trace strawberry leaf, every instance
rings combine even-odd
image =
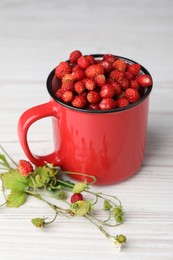
[[[6,205],[9,207],[17,208],[18,207],[25,203],[27,196],[25,192],[12,190],[10,194],[9,194],[7,198]]]
[[[4,188],[17,191],[24,191],[27,186],[28,186],[27,183],[27,179],[20,174],[17,170],[9,170],[11,171],[1,174],[1,178],[3,183]]]

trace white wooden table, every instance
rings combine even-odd
[[[52,226],[43,231],[34,228],[29,222],[32,217],[52,214],[48,208],[32,198],[23,206],[17,209],[0,208],[0,260],[23,259],[27,260],[84,259],[104,260],[119,259],[135,260],[142,259],[173,259],[173,106],[172,102],[173,96],[173,75],[172,71],[173,65],[173,1],[167,0],[148,0],[144,1],[136,0],[109,1],[95,0],[91,1],[69,0],[58,1],[54,0],[25,1],[0,0],[0,143],[16,161],[25,157],[18,140],[17,133],[17,123],[21,114],[30,107],[46,102],[49,98],[46,88],[46,80],[49,73],[61,60],[65,60],[73,49],[80,49],[84,54],[93,53],[113,53],[136,60],[147,68],[151,73],[154,79],[154,88],[151,95],[150,102],[149,121],[145,159],[142,167],[138,173],[126,181],[113,186],[95,187],[95,191],[101,189],[105,192],[116,195],[122,200],[126,214],[126,222],[117,228],[117,233],[125,233],[129,241],[123,251],[118,252],[106,238],[93,226],[80,217],[70,221],[65,218],[58,219]],[[34,125],[30,131],[30,141],[32,149],[39,154],[47,152],[52,143],[50,121],[46,119]]]

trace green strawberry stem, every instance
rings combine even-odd
[[[93,180],[93,181],[89,183],[91,185],[95,183],[96,181],[96,177],[95,176],[82,173],[77,172],[65,171],[62,170],[61,172],[65,174],[72,175],[84,176],[85,177],[92,178]]]
[[[17,163],[12,159],[10,155],[6,152],[4,148],[0,145],[0,148],[9,159],[14,165],[18,167]],[[12,169],[10,166],[7,168]]]
[[[112,236],[100,225],[98,225],[95,221],[94,222],[92,218],[94,217],[91,218],[91,215],[90,217],[87,215],[84,216],[84,217],[97,227],[107,238],[110,238],[114,236]]]
[[[87,190],[85,191],[96,196],[99,198],[103,199],[104,200],[108,200],[110,203],[111,204],[115,206],[116,206],[118,205],[113,202],[112,201],[112,200],[106,198],[108,197],[112,198],[118,201],[120,206],[121,206],[121,201],[115,196],[102,193],[101,192],[97,193],[94,192],[89,190]]]

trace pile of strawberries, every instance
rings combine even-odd
[[[143,96],[145,91],[144,89],[152,85],[152,79],[150,75],[142,73],[140,64],[134,63],[132,64],[111,54],[106,54],[101,58],[96,58],[91,55],[83,55],[79,50],[75,50],[70,55],[68,61],[62,61],[55,69],[55,76],[62,81],[55,94],[58,99],[65,103],[77,108],[95,110],[106,110],[124,107],[139,100]]]

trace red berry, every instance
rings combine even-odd
[[[127,70],[124,74],[125,77],[129,80],[133,80],[135,77],[135,75],[128,71]]]
[[[85,89],[85,86],[82,80],[81,81],[77,81],[74,86],[75,90],[78,94],[80,94],[84,93]]]
[[[152,85],[152,79],[150,75],[144,74],[143,75],[139,75],[136,79],[137,81],[140,85],[140,86],[144,87],[148,87]]]
[[[73,81],[73,77],[72,74],[65,74],[62,78],[61,80],[62,84],[67,82],[68,81]]]
[[[140,98],[140,96],[137,90],[131,88],[127,88],[129,89],[126,89],[125,93],[125,97],[127,98],[130,103],[133,103],[139,100]]]
[[[72,72],[74,72],[78,70],[79,69],[81,69],[77,63],[72,69]]]
[[[113,68],[118,70],[122,72],[125,72],[126,68],[126,62],[124,60],[118,59],[113,63]]]
[[[113,63],[116,59],[116,57],[114,55],[110,54],[106,54],[103,56],[103,60],[109,61],[109,62]]]
[[[117,96],[121,94],[122,90],[122,89],[119,83],[115,81],[112,81],[111,85],[114,87],[115,91],[115,95],[117,95]]]
[[[99,64],[94,64],[92,65],[91,65],[88,67],[87,68],[85,71],[86,77],[93,79],[98,75],[100,74],[104,74],[104,70],[102,66]]]
[[[120,85],[122,89],[127,89],[129,86],[129,82],[125,77],[121,77],[117,80]]]
[[[88,90],[92,90],[96,87],[96,83],[94,79],[84,78],[83,81],[84,84],[86,89]]]
[[[70,80],[68,81],[67,81],[63,84],[62,84],[61,88],[62,92],[69,91],[73,91],[74,89],[74,82]]]
[[[99,103],[101,98],[100,99],[100,94],[96,91],[89,91],[87,95],[87,99],[89,103],[95,104]]]
[[[18,169],[20,173],[24,176],[28,176],[29,173],[33,172],[33,167],[30,162],[29,162],[25,160],[20,160],[18,165]]]
[[[86,56],[82,56],[78,59],[77,63],[80,68],[85,70],[90,64],[90,63]]]
[[[104,69],[105,72],[108,73],[112,70],[113,67],[111,62],[107,60],[102,60],[100,64],[101,64]]]
[[[84,108],[86,104],[86,100],[84,96],[81,94],[82,95],[75,96],[72,102],[72,105],[77,108]]]
[[[74,193],[71,197],[71,203],[74,203],[80,200],[83,200],[83,195],[80,193]]]
[[[139,83],[135,80],[131,80],[130,83],[130,88],[136,89],[138,91],[140,87]]]
[[[96,62],[93,56],[91,55],[87,55],[86,57],[88,60],[90,64],[91,65],[96,63]]]
[[[107,110],[112,109],[117,107],[117,103],[114,99],[110,98],[104,98],[106,99],[102,99],[99,105],[100,109],[103,110]]]
[[[129,102],[127,98],[126,97],[122,97],[117,100],[117,105],[119,108],[124,107],[129,105]]]
[[[69,63],[65,61],[66,62],[60,62],[59,64],[55,69],[55,76],[60,79],[62,79],[62,77],[66,74],[70,74],[72,69],[71,68],[70,64]]]
[[[69,103],[73,100],[74,96],[72,91],[65,91],[62,95],[61,99],[66,103]]]
[[[78,59],[82,56],[82,53],[78,50],[76,50],[72,52],[71,53],[69,57],[70,62],[73,63],[77,63]]]
[[[80,68],[78,69],[76,69],[76,70],[72,72],[72,77],[74,81],[78,81],[82,80],[85,76],[85,72]]]
[[[138,75],[141,69],[141,65],[139,64],[131,64],[130,66],[129,64],[128,71],[135,75]]]
[[[104,98],[113,98],[113,97],[115,94],[115,89],[113,85],[109,84],[104,84],[101,89],[100,94],[101,97]]]
[[[117,80],[125,75],[121,72],[117,70],[112,70],[109,74],[109,79]]]
[[[62,95],[63,92],[61,88],[58,88],[56,92],[55,91],[55,96],[59,99],[61,99]]]
[[[100,87],[106,83],[106,78],[104,74],[100,74],[95,77],[95,81],[98,87],[99,86]]]

